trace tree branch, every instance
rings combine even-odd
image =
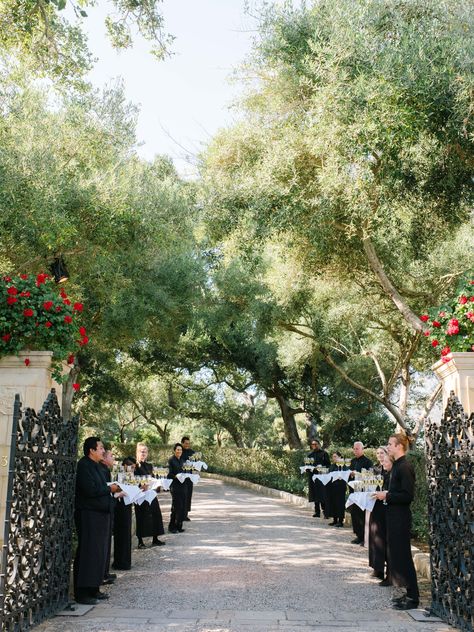
[[[430,413],[433,407],[440,395],[442,391],[442,385],[443,384],[439,383],[434,390],[426,402],[422,412],[417,419],[412,433],[415,438],[417,437],[421,429],[424,425],[426,419]]]
[[[340,367],[337,364],[330,355],[324,348],[320,349],[327,363],[339,373],[343,379],[357,389],[367,394],[371,398],[377,401],[385,407],[391,414],[399,425],[406,430],[405,422],[396,406],[389,401],[388,398],[382,397],[373,391],[355,381]]]
[[[406,321],[417,331],[423,331],[424,327],[423,323],[411,309],[398,291],[392,283],[386,274],[382,264],[376,253],[369,236],[362,237],[362,244],[370,266],[385,293],[391,299]]]

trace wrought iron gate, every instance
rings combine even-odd
[[[429,488],[429,512],[431,557],[432,613],[467,632],[474,631],[474,413],[468,418],[455,395],[451,393],[441,424],[430,423],[426,430],[427,468]]]
[[[54,388],[38,414],[28,408],[22,412],[19,396],[15,397],[4,542],[0,583],[1,631],[22,631],[60,610],[68,603],[72,541],[75,473],[77,456],[77,435],[78,419],[63,421]]]

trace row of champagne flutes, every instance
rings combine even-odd
[[[308,465],[316,467],[320,473],[327,473],[329,470],[329,468],[318,465],[314,465],[314,460],[310,457],[306,457],[304,460],[304,465]],[[335,464],[341,467],[345,467],[349,468],[351,463],[351,458],[338,458]]]
[[[371,469],[362,469],[362,472],[355,472],[354,477],[354,481],[350,484],[355,492],[375,492],[378,487],[381,491],[383,484],[384,480],[382,475],[376,473]]]
[[[168,474],[168,469],[163,467],[153,467],[153,475],[138,475],[136,474],[133,466],[124,468],[125,467],[119,466],[121,467],[112,469],[112,480],[125,484],[142,486],[148,484],[153,479],[166,478]]]

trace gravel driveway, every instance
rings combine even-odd
[[[454,629],[442,623],[415,622],[407,613],[393,611],[390,607],[391,589],[377,586],[377,581],[369,578],[366,549],[350,544],[353,535],[351,530],[330,528],[325,520],[312,518],[310,512],[275,499],[260,496],[250,491],[225,485],[221,481],[204,479],[194,489],[192,521],[185,524],[186,533],[166,536],[166,546],[133,551],[133,569],[120,573],[116,584],[108,588],[110,599],[81,617],[56,617],[37,627],[37,632],[94,632],[135,631],[140,628],[155,632],[173,630],[177,632],[266,632],[281,630],[296,632],[338,630],[417,632],[442,632]],[[166,524],[169,513],[170,494],[162,494],[160,500]]]

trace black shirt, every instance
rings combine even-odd
[[[79,461],[77,465],[75,499],[75,504],[76,510],[88,510],[109,513],[111,506],[111,493],[106,481],[104,467],[103,465],[92,460],[91,458],[84,456]]]
[[[392,468],[389,488],[386,499],[387,504],[392,505],[408,505],[413,501],[415,488],[415,472],[412,465],[404,455],[395,461]]]
[[[188,460],[191,456],[195,454],[195,451],[190,448],[186,449],[183,448],[182,456],[181,458],[184,462]]]
[[[175,479],[177,474],[184,472],[182,467],[183,463],[181,459],[179,459],[174,455],[168,460],[168,466],[169,470],[167,478],[171,479]]]
[[[330,467],[330,461],[329,456],[327,452],[321,449],[318,450],[314,450],[307,455],[307,456],[313,460],[313,464],[316,466]]]
[[[363,455],[352,459],[350,465],[350,470],[360,472],[364,469],[369,469],[373,467],[373,462],[369,458]]]

